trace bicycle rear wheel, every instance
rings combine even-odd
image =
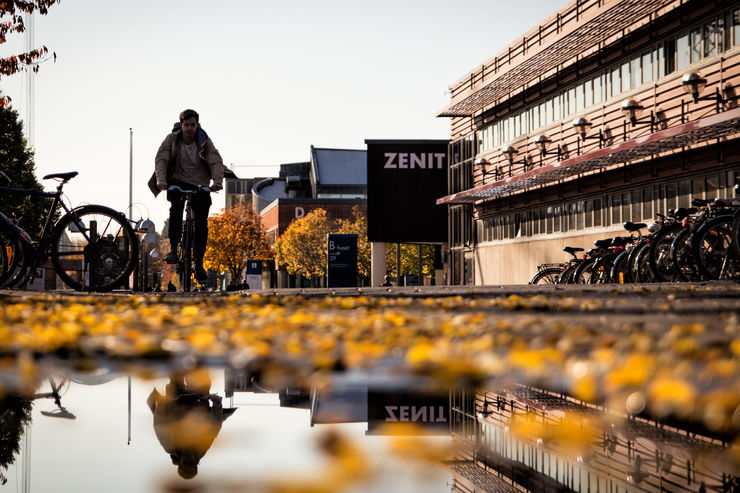
[[[649,244],[645,244],[640,251],[636,258],[633,270],[635,271],[635,282],[640,283],[649,283],[656,282],[657,280],[650,264],[650,251]]]
[[[61,218],[56,224],[52,233],[51,258],[56,272],[65,284],[76,290],[85,291],[108,291],[124,283],[133,270],[136,262],[138,249],[138,240],[131,226],[123,214],[107,207],[96,205],[88,205],[75,209]]]
[[[538,272],[532,279],[529,284],[556,284],[559,276],[562,272],[562,269],[554,267],[550,268],[547,268]]]
[[[589,284],[605,284],[611,282],[611,272],[614,260],[618,254],[610,253],[600,258],[594,263],[589,280]]]
[[[632,281],[629,271],[629,265],[630,251],[625,250],[616,257],[612,265],[610,274],[611,282],[620,284],[631,283]]]
[[[0,286],[6,288],[23,288],[28,282],[31,273],[33,254],[33,248],[26,234],[17,228],[3,224],[0,233],[0,243],[5,254],[6,260],[6,266],[2,278],[0,278]]]
[[[680,281],[696,281],[700,280],[698,272],[692,252],[691,245],[691,238],[692,234],[689,228],[685,228],[678,232],[671,245],[671,254],[677,275]]]
[[[573,284],[586,284],[589,282],[593,266],[596,260],[595,258],[591,258],[585,260],[579,264],[574,274],[573,279]]]
[[[677,234],[681,231],[682,227],[681,223],[672,223],[663,226],[653,237],[650,243],[649,261],[652,272],[657,282],[675,281],[679,280],[674,261],[671,252],[671,245]]]
[[[719,216],[710,220],[700,227],[698,231],[693,235],[692,246],[692,252],[699,272],[704,279],[713,280],[721,279],[720,277],[732,279],[736,278],[736,260],[732,254],[731,243],[731,228],[733,220],[731,216]]]

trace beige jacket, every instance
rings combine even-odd
[[[197,154],[204,166],[203,173],[183,180],[196,185],[207,186],[209,179],[215,184],[223,185],[224,169],[222,158],[211,140],[203,130],[199,128],[196,133]],[[176,166],[182,138],[182,134],[178,131],[167,135],[157,151],[155,159],[155,171],[148,183],[149,188],[156,197],[159,193],[158,183],[168,184],[168,179],[172,178]]]

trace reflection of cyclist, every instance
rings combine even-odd
[[[171,457],[173,464],[177,465],[179,475],[187,480],[196,476],[198,463],[213,443],[221,428],[222,422],[235,410],[222,408],[221,397],[215,394],[209,394],[211,381],[206,370],[197,370],[186,375],[181,374],[171,377],[163,395],[154,389],[146,401],[153,414],[153,424],[156,436],[164,449]]]
[[[223,186],[223,164],[221,156],[204,130],[199,127],[199,114],[190,108],[180,114],[180,129],[176,129],[164,139],[157,152],[155,160],[156,187],[161,192],[173,184],[185,189],[210,185],[211,191],[220,191]],[[208,230],[207,220],[211,202],[210,193],[201,191],[192,196],[192,205],[194,220],[194,229],[193,254],[195,262],[195,276],[198,283],[205,283],[207,276],[202,264],[207,242]],[[177,249],[182,235],[182,219],[185,198],[180,191],[172,190],[167,192],[167,200],[171,202],[169,220],[169,236],[171,244],[171,252],[164,258],[167,263],[177,263]]]

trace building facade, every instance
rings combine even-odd
[[[691,200],[733,196],[740,161],[738,157],[740,120],[737,95],[740,82],[740,2],[716,0],[573,0],[451,86],[451,102],[437,116],[451,118],[451,142],[448,153],[448,195],[437,201],[449,207],[450,280],[452,284],[527,283],[540,263],[564,261],[563,246],[591,248],[594,240],[622,234],[625,221],[650,222],[656,213],[691,204]]]

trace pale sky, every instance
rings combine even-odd
[[[129,202],[129,128],[133,129],[133,197],[135,219],[150,217],[160,230],[169,208],[162,194],[155,200],[145,185],[153,169],[155,152],[183,108],[194,108],[201,114],[201,122],[228,166],[233,162],[238,177],[277,176],[280,163],[308,161],[310,147],[365,149],[365,139],[449,139],[449,119],[434,117],[449,101],[448,87],[564,4],[562,0],[529,0],[516,2],[500,0],[378,0],[366,2],[332,0],[265,2],[246,0],[197,1],[187,0],[64,0],[35,21],[35,46],[45,45],[57,54],[57,62],[44,62],[35,78],[35,142],[37,175],[74,170],[81,174],[65,187],[72,204],[99,203],[125,212]],[[25,74],[0,79],[0,91],[11,97],[23,120],[27,118]],[[15,35],[0,47],[0,57],[23,51],[24,35]],[[212,214],[224,206],[223,192],[213,197]]]

